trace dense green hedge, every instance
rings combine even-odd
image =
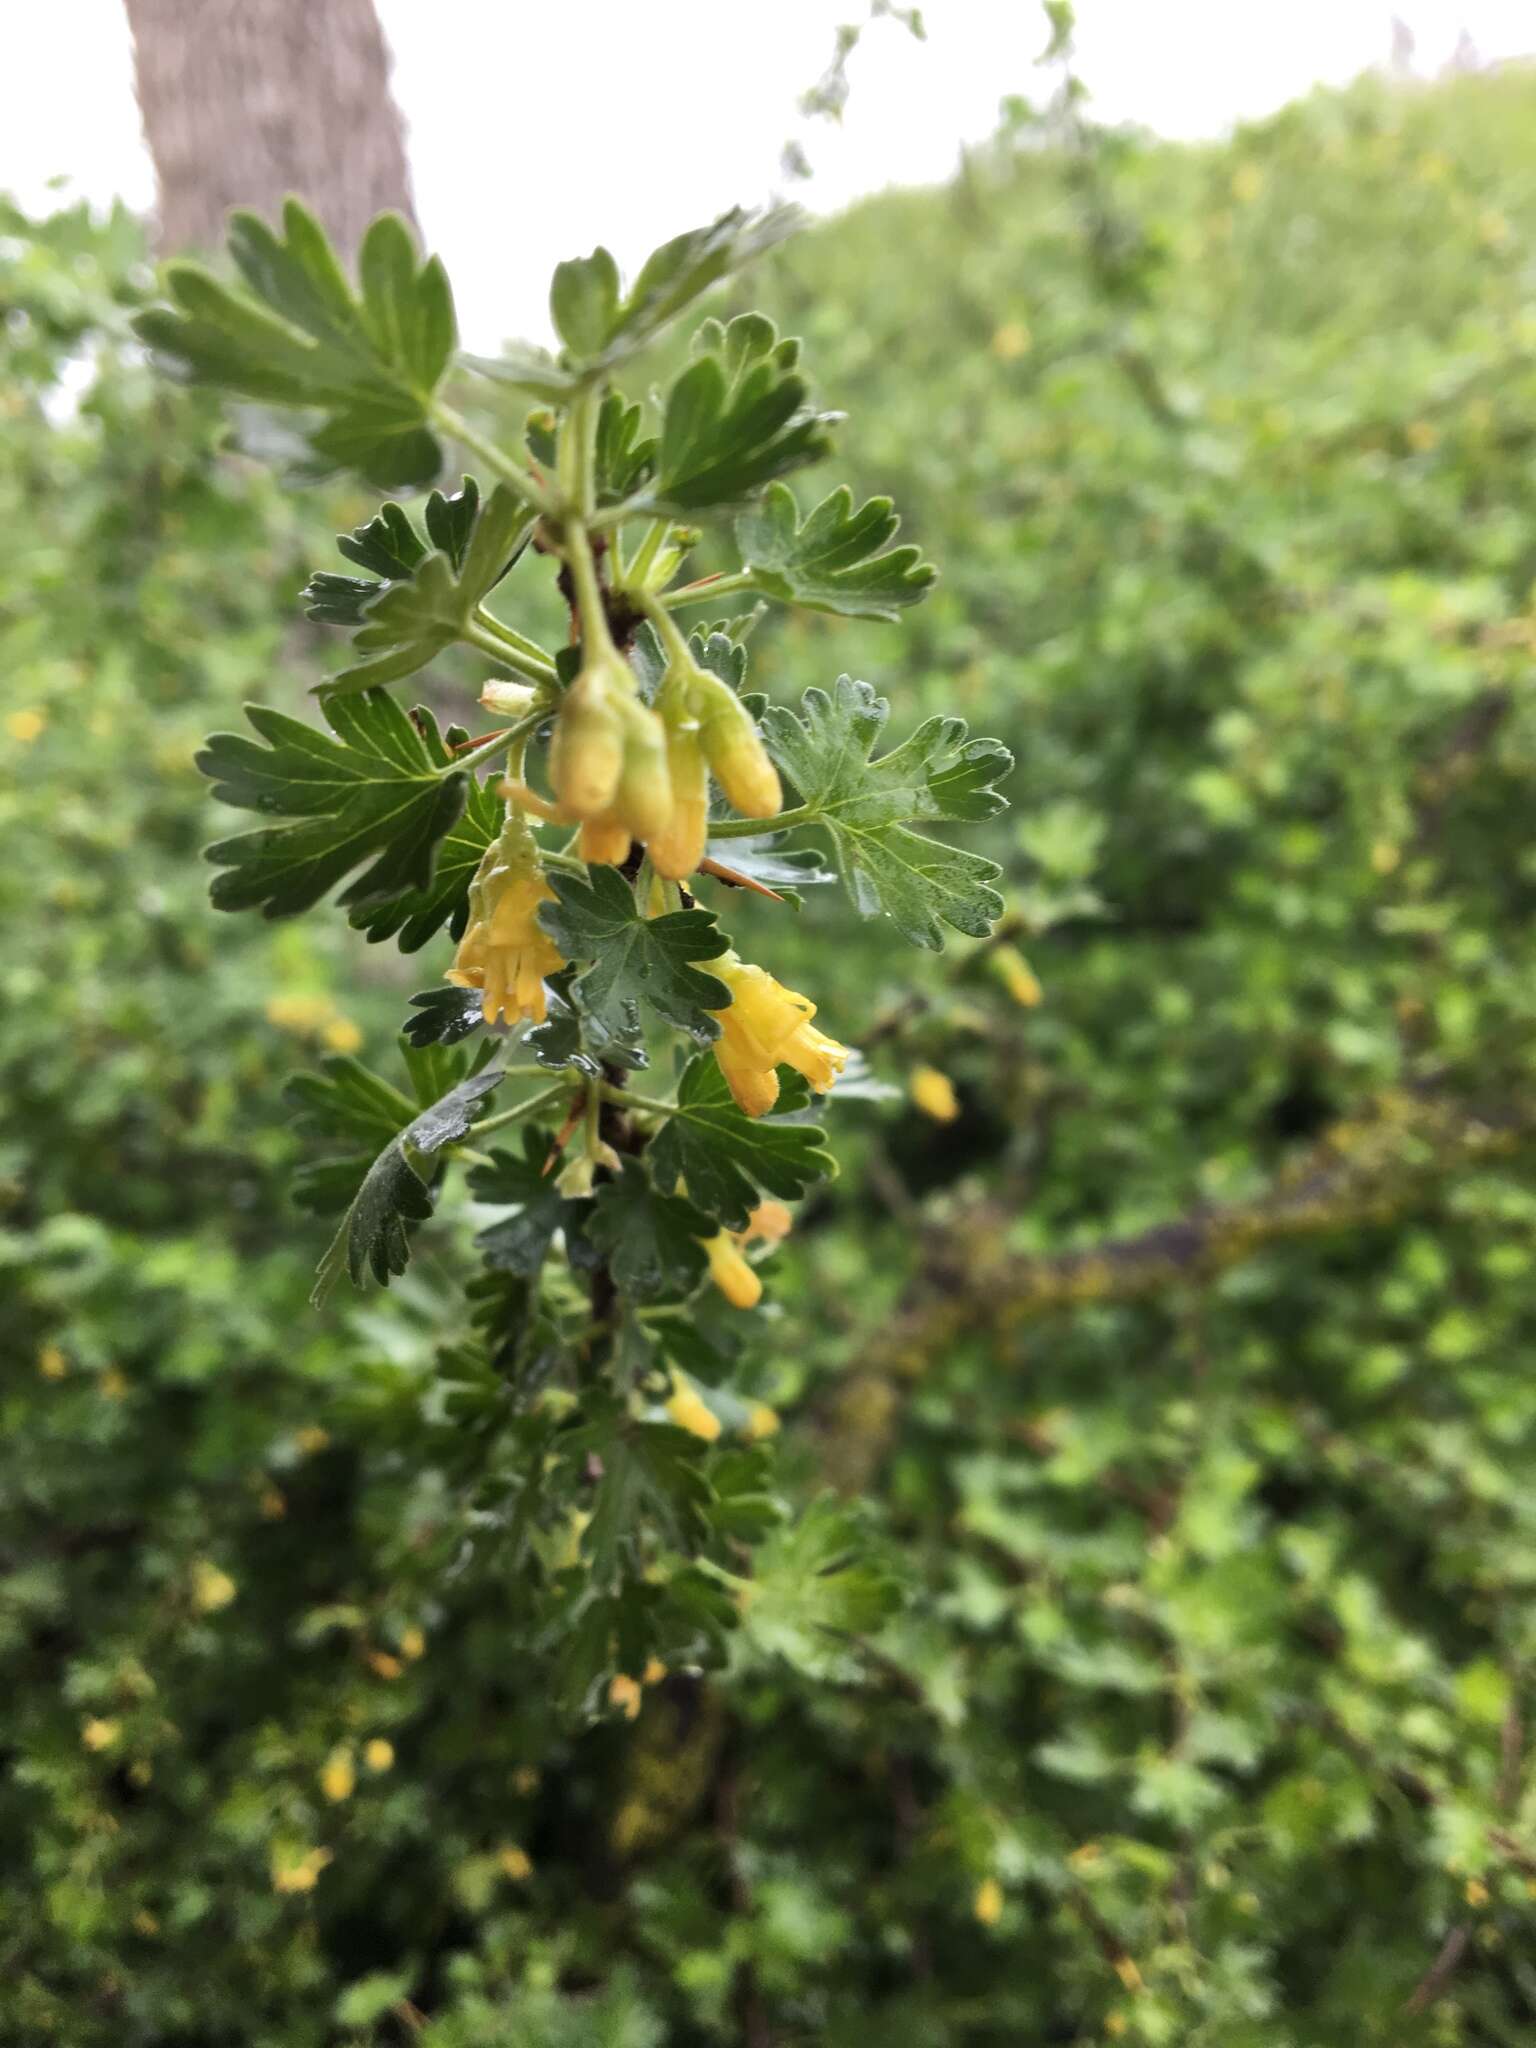
[[[314,1228],[279,1202],[285,1071],[322,1044],[387,1046],[407,984],[317,921],[254,931],[207,910],[195,742],[248,695],[296,707],[323,659],[287,600],[357,505],[285,492],[222,446],[212,409],[149,382],[122,323],[143,282],[132,223],[0,216],[0,665],[3,706],[0,1237],[4,1396],[0,2040],[86,2048],[424,2038],[439,2048],[773,2044],[1134,2042],[1250,2048],[1523,2042],[1536,2022],[1536,1799],[1527,1789],[1536,1552],[1532,1082],[1536,588],[1536,82],[1518,72],[1411,94],[1370,87],[1307,102],[1218,150],[1071,146],[1026,115],[948,191],[879,199],[790,249],[768,288],[827,388],[858,407],[860,483],[896,492],[945,580],[905,634],[827,622],[760,632],[755,675],[780,696],[846,669],[973,712],[1021,757],[994,844],[1042,997],[974,949],[917,962],[815,895],[774,954],[891,1081],[931,1064],[956,1083],[960,1115],[848,1103],[845,1179],[806,1210],[774,1268],[784,1460],[804,1508],[778,1565],[809,1561],[794,1626],[750,1632],[726,1681],[671,1674],[592,1731],[557,1724],[521,1600],[465,1506],[489,1452],[435,1378],[465,1217],[434,1223],[406,1282],[315,1317],[305,1304]],[[852,1533],[817,1495],[828,1480],[864,1496],[860,1541],[907,1586],[900,1619],[861,1644],[814,1632],[814,1565]]]

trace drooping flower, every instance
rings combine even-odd
[[[711,1013],[719,1020],[723,1032],[715,1047],[716,1060],[738,1106],[749,1116],[761,1116],[774,1106],[780,1092],[775,1068],[784,1063],[800,1072],[818,1094],[831,1088],[849,1058],[849,1049],[813,1027],[817,1007],[801,994],[785,988],[762,968],[744,963],[729,953],[709,963],[709,969],[730,987],[733,999],[729,1008]]]
[[[470,919],[446,979],[459,986],[483,991],[482,1013],[488,1025],[500,1019],[511,1025],[523,1019],[542,1023],[546,1015],[545,978],[565,964],[561,953],[536,920],[541,904],[555,900],[538,864],[538,848],[521,814],[510,812],[503,833],[486,851],[470,889]]]
[[[614,649],[593,657],[568,688],[558,714],[549,763],[552,786],[565,814],[597,829],[589,859],[622,860],[627,849],[616,851],[620,833],[645,841],[666,830],[674,811],[665,730],[659,715],[640,701],[630,669]]]
[[[925,1115],[939,1122],[952,1122],[959,1116],[959,1102],[953,1083],[947,1075],[931,1065],[919,1064],[913,1068],[909,1076],[909,1092],[914,1103]]]
[[[742,1309],[752,1309],[760,1301],[763,1289],[761,1280],[743,1255],[737,1235],[722,1230],[708,1240],[701,1240],[708,1259],[710,1276],[714,1284],[732,1305]]]

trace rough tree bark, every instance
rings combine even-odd
[[[296,192],[314,207],[339,245],[350,254],[373,214],[390,207],[414,218],[401,119],[389,87],[389,56],[372,0],[125,0],[135,49],[137,95],[159,186],[159,238],[165,251],[212,248],[221,242],[228,209],[244,205],[271,217],[286,195]]]

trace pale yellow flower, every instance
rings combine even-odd
[[[723,1231],[707,1240],[701,1240],[708,1259],[710,1276],[717,1288],[732,1305],[742,1309],[752,1309],[762,1297],[762,1282],[745,1258],[734,1234]]]
[[[1005,1901],[1001,1886],[995,1877],[988,1876],[978,1887],[973,1900],[973,1916],[985,1927],[995,1926],[1002,1917]]]
[[[540,906],[555,899],[537,864],[537,850],[525,826],[509,827],[482,861],[470,891],[470,920],[446,978],[455,985],[483,990],[482,1012],[486,1022],[544,1021],[547,1005],[544,979],[565,964],[560,952],[536,920]]]
[[[199,1559],[192,1566],[192,1601],[200,1613],[211,1613],[220,1610],[235,1599],[238,1588],[230,1575],[211,1561]]]
[[[352,1796],[357,1781],[351,1745],[341,1744],[331,1751],[319,1774],[319,1782],[325,1798],[332,1803],[342,1803]]]
[[[924,1114],[937,1121],[952,1122],[959,1116],[959,1103],[952,1081],[941,1071],[927,1064],[920,1064],[913,1068],[909,1077],[909,1092],[914,1103]]]
[[[387,1739],[375,1737],[369,1740],[363,1749],[363,1759],[367,1769],[376,1774],[386,1772],[391,1769],[395,1760],[395,1752],[392,1744]]]

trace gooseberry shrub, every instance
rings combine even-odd
[[[790,1230],[794,1204],[836,1168],[815,1098],[873,1091],[856,1050],[822,1027],[816,1003],[737,951],[725,921],[747,895],[793,915],[808,888],[841,878],[860,912],[935,950],[947,929],[985,939],[1002,910],[993,863],[926,831],[998,811],[1008,751],[941,713],[891,743],[888,703],[863,679],[812,685],[794,709],[749,689],[747,637],[770,604],[888,622],[924,596],[936,573],[898,533],[891,501],[835,488],[807,507],[784,479],[829,454],[838,417],[817,406],[794,341],[759,313],[699,318],[683,367],[634,398],[617,384],[713,290],[792,231],[791,212],[732,213],[655,251],[627,289],[606,250],[557,267],[549,301],[560,350],[460,356],[449,281],[392,215],[373,223],[351,282],[313,215],[290,201],[279,229],[237,214],[229,233],[235,278],[179,262],[138,330],[165,366],[244,400],[300,412],[304,468],[351,471],[379,490],[419,493],[438,479],[451,444],[474,469],[415,507],[392,498],[338,543],[348,571],[317,570],[304,591],[310,618],[351,634],[346,662],[316,687],[323,727],[285,707],[249,706],[250,735],[215,734],[199,758],[219,800],[264,821],[209,848],[216,908],[290,918],[329,900],[373,943],[441,954],[433,983],[412,998],[393,1076],[338,1052],[290,1091],[318,1154],[294,1192],[331,1230],[314,1293],[400,1276],[455,1167],[466,1171],[481,1269],[467,1285],[460,1333],[440,1356],[439,1421],[462,1440],[466,1546],[539,1591],[538,1630],[574,1712],[630,1705],[647,1672],[718,1664],[741,1627],[812,1665],[881,1620],[896,1598],[892,1576],[846,1507],[813,1503],[792,1529],[772,1479],[773,1413],[745,1390],[763,1262]],[[393,694],[455,646],[478,664],[480,731]],[[525,628],[538,579],[554,580],[569,620],[568,645],[547,647]],[[519,426],[498,436],[450,405],[444,389],[462,374]],[[690,577],[688,563],[704,539],[734,546],[737,567]],[[836,1029],[855,1039],[859,1021],[845,989]]]

